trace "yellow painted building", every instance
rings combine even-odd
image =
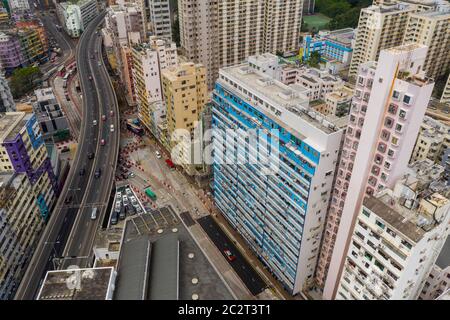
[[[163,94],[167,109],[167,136],[169,139],[169,143],[171,151],[180,142],[173,139],[176,134],[176,129],[186,129],[185,133],[190,133],[185,135],[182,141],[179,155],[172,159],[182,165],[189,173],[191,161],[191,153],[189,152],[191,144],[191,139],[194,138],[194,130],[198,123],[202,111],[207,101],[207,97],[208,91],[206,77],[206,68],[202,65],[190,62],[180,64],[175,67],[170,68],[162,73]]]

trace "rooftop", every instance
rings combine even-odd
[[[419,241],[420,241],[426,232],[416,224],[406,219],[404,214],[400,213],[402,211],[394,202],[394,205],[387,205],[393,199],[387,195],[379,198],[372,197],[365,197],[363,205],[371,211],[375,213],[385,221],[397,230],[403,233],[407,237],[417,243]]]
[[[113,291],[114,273],[114,268],[110,267],[103,268],[94,268],[76,269],[64,270],[48,271],[40,290],[37,300],[106,300],[110,295],[112,289]]]
[[[252,100],[254,104],[260,107],[259,110],[265,114],[270,118],[277,118],[282,121],[292,116],[305,121],[326,134],[330,134],[341,130],[333,124],[327,121],[321,114],[310,109],[308,99],[306,95],[307,89],[297,84],[286,85],[276,80],[256,71],[248,65],[248,63],[222,68],[220,72],[237,84],[245,86],[245,90],[250,90],[252,94],[256,94],[252,98],[242,92],[238,91],[224,80],[221,79],[217,80],[247,100]],[[291,125],[291,130],[297,132],[299,136],[303,135]],[[263,109],[263,102],[265,107]]]
[[[132,290],[145,289],[145,299],[173,299],[190,300],[195,292],[202,299],[229,300],[233,298],[221,279],[183,225],[179,218],[170,206],[151,211],[150,213],[127,218],[123,235],[122,250],[129,251],[129,254],[135,256],[137,261],[125,263],[136,267],[124,270],[121,266],[124,255],[119,259],[118,278],[115,294],[115,299],[134,299],[129,294],[133,294]],[[133,246],[134,241],[141,243],[149,242],[149,253],[148,260],[146,260],[147,246]],[[144,264],[149,264],[148,274],[144,274]],[[198,283],[192,283],[193,278],[197,279]],[[133,284],[137,284],[137,289],[133,289]],[[132,244],[125,248],[123,244]],[[130,283],[125,279],[130,279]]]
[[[10,140],[16,137],[16,136],[31,117],[31,114],[27,114],[23,112],[8,112],[4,113],[0,113],[0,141]]]

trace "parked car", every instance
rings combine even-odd
[[[226,249],[225,248],[224,252],[227,258],[230,262],[234,261],[236,258],[231,252],[230,250]]]
[[[114,211],[112,214],[111,219],[111,224],[113,225],[117,224],[118,220],[118,213]]]

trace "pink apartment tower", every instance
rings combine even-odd
[[[347,131],[335,180],[335,185],[327,218],[316,274],[316,282],[323,290],[323,299],[334,299],[357,214],[366,195],[375,194],[385,188],[393,188],[397,179],[403,175],[407,166],[435,83],[426,77],[422,69],[425,61],[427,50],[426,46],[415,44],[409,44],[380,51],[379,62],[368,62],[359,66]]]

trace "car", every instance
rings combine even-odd
[[[105,121],[106,121],[106,115],[102,115],[102,120]]]
[[[139,205],[136,209],[136,213],[138,214],[142,214],[142,210],[140,206]]]
[[[66,204],[68,204],[72,202],[73,197],[74,196],[71,195],[67,196],[64,202]]]
[[[100,143],[103,147],[106,143],[104,139],[103,139],[102,138]]]
[[[160,159],[161,157],[161,155],[159,151],[156,151],[155,153],[157,158]]]
[[[93,120],[93,124],[94,126],[97,125],[97,120]]]
[[[119,215],[119,217],[121,220],[125,219],[126,215],[126,212],[124,207],[121,207]]]
[[[113,225],[117,224],[118,220],[118,214],[117,212],[113,212],[111,218],[111,224]]]
[[[92,209],[91,216],[91,220],[95,220],[97,217],[97,207],[95,207]]]
[[[85,168],[81,168],[79,171],[79,175],[82,176],[86,175],[85,174],[85,170],[86,172]]]
[[[137,200],[135,196],[131,196],[130,199],[131,202],[134,207],[137,203]]]
[[[134,195],[133,194],[130,188],[126,188],[125,190],[126,194],[130,197]]]
[[[135,174],[132,172],[131,171],[128,175],[128,177],[133,178],[135,177]]]
[[[116,200],[115,207],[116,209],[120,209],[121,205],[121,201],[119,199],[117,202]]]
[[[100,61],[98,62],[98,66],[101,66],[102,65]]]
[[[122,198],[124,206],[126,206],[128,203],[128,199],[127,195],[124,195]]]
[[[88,152],[88,159],[93,159],[95,155],[94,152],[90,152],[89,154]]]
[[[224,252],[227,258],[230,262],[234,261],[236,258],[231,252],[230,250],[226,249],[225,248]]]
[[[100,178],[101,174],[101,170],[99,167],[95,172],[95,178],[98,178],[96,179]]]
[[[114,132],[114,126],[112,123],[110,126],[110,131],[113,132]]]
[[[111,117],[114,116],[114,111],[112,110],[110,110],[110,115]]]
[[[90,79],[88,80],[92,80],[92,76],[87,77]]]
[[[121,201],[122,194],[121,190],[120,192],[119,190],[116,195],[117,195],[117,198],[120,198]]]

